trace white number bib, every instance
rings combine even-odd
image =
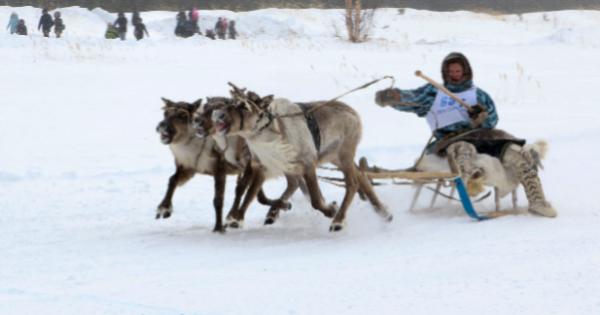
[[[449,96],[441,91],[438,90],[434,103],[426,117],[428,123],[432,131],[460,122],[466,121],[470,121],[467,111],[457,102]],[[474,86],[467,90],[459,93],[455,93],[456,96],[464,101],[468,105],[473,106],[477,104],[477,95],[476,90],[478,89]]]

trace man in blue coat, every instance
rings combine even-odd
[[[479,153],[494,156],[500,159],[507,173],[513,174],[524,187],[529,203],[529,211],[547,217],[554,217],[558,214],[546,200],[537,171],[538,161],[531,151],[522,149],[525,141],[498,129],[493,129],[499,121],[494,102],[487,93],[473,84],[473,72],[468,60],[462,53],[453,52],[444,58],[441,70],[445,88],[469,105],[467,110],[452,98],[431,84],[427,84],[417,89],[407,90],[392,88],[376,92],[375,102],[382,107],[389,106],[399,111],[415,113],[420,117],[425,117],[432,131],[434,140],[427,148],[427,154],[449,155],[456,161],[461,172],[470,169],[469,158]]]
[[[456,135],[462,132],[474,129],[474,127],[490,129],[495,127],[499,121],[494,102],[487,93],[473,84],[473,73],[467,57],[460,53],[451,53],[444,60],[442,66],[442,75],[444,82],[444,87],[462,99],[472,107],[468,111],[450,97],[430,84],[412,90],[388,89],[377,92],[376,97],[376,103],[381,106],[390,106],[397,110],[414,113],[421,117],[425,117],[437,141],[449,136]],[[479,120],[479,126],[472,125],[474,120]]]

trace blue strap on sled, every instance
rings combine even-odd
[[[485,220],[490,219],[490,217],[478,214],[475,210],[468,194],[464,183],[461,177],[457,176],[454,180],[455,186],[457,190],[462,204],[465,212],[472,218],[481,221]]]

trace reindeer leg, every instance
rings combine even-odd
[[[373,205],[375,212],[387,221],[392,221],[393,215],[389,211],[385,205],[380,201],[374,190],[368,177],[361,171],[357,171],[356,173],[357,181],[358,179],[359,191],[363,192],[370,203]]]
[[[215,164],[214,179],[215,192],[213,200],[213,204],[215,209],[216,220],[213,232],[217,232],[224,233],[225,229],[222,218],[223,214],[223,204],[224,196],[226,181],[226,163],[223,159],[219,159]]]
[[[319,186],[315,167],[314,165],[305,168],[304,179],[307,186],[311,202],[312,207],[317,210],[321,211],[326,217],[332,218],[337,211],[337,204],[334,202],[329,205],[330,206],[325,206],[324,200],[321,192]]]
[[[346,213],[355,195],[358,190],[359,185],[357,176],[355,170],[355,166],[352,160],[346,161],[349,159],[345,158],[344,159],[339,167],[344,175],[346,190],[340,209],[334,218],[332,223],[330,227],[330,231],[338,231],[342,230],[345,223]]]
[[[258,193],[257,197],[257,201],[262,204],[270,206],[271,208],[275,207],[275,208],[288,210],[292,208],[292,207],[291,203],[287,202],[287,199],[283,199],[281,196],[279,199],[272,200],[274,199],[269,199],[261,188]]]
[[[238,178],[235,190],[235,198],[230,210],[227,215],[227,218],[234,217],[239,209],[240,203],[244,194],[250,183],[253,179],[253,173],[251,167],[247,166],[243,173],[238,176]]]
[[[231,208],[228,213],[227,217],[231,217],[236,215],[235,213],[238,211],[242,198],[248,187],[253,180],[254,176],[254,172],[252,166],[248,165],[242,174],[238,176],[238,179],[235,192],[235,198]],[[258,193],[257,198],[258,202],[264,205],[267,205],[271,207],[276,206],[282,208],[291,208],[291,204],[284,202],[280,200],[272,200],[267,197],[261,188]]]
[[[291,204],[287,202],[287,201],[299,187],[299,183],[297,182],[301,179],[290,175],[286,175],[287,186],[286,189],[279,199],[280,202],[290,205],[287,209],[291,208]],[[275,205],[273,205],[267,214],[264,224],[267,225],[273,224],[279,216],[280,209],[286,209],[286,207],[282,207]]]
[[[167,190],[165,195],[163,199],[157,208],[156,219],[164,218],[165,220],[171,216],[173,210],[172,205],[172,200],[174,192],[177,186],[183,185],[186,182],[193,177],[195,172],[192,170],[186,169],[181,166],[176,166],[176,171],[169,179]]]
[[[244,220],[245,214],[248,208],[251,203],[256,197],[264,182],[265,178],[263,173],[258,169],[253,169],[253,174],[254,174],[252,182],[245,196],[241,207],[234,213],[230,217],[228,214],[227,221],[228,221],[227,226],[233,228],[241,228]]]

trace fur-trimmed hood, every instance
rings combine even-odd
[[[462,65],[464,72],[464,78],[463,82],[472,81],[473,79],[473,73],[472,69],[468,60],[462,53],[456,52],[452,52],[444,58],[441,69],[442,77],[444,81],[444,85],[448,85],[450,81],[449,76],[448,70],[449,64],[454,63],[458,63]]]

